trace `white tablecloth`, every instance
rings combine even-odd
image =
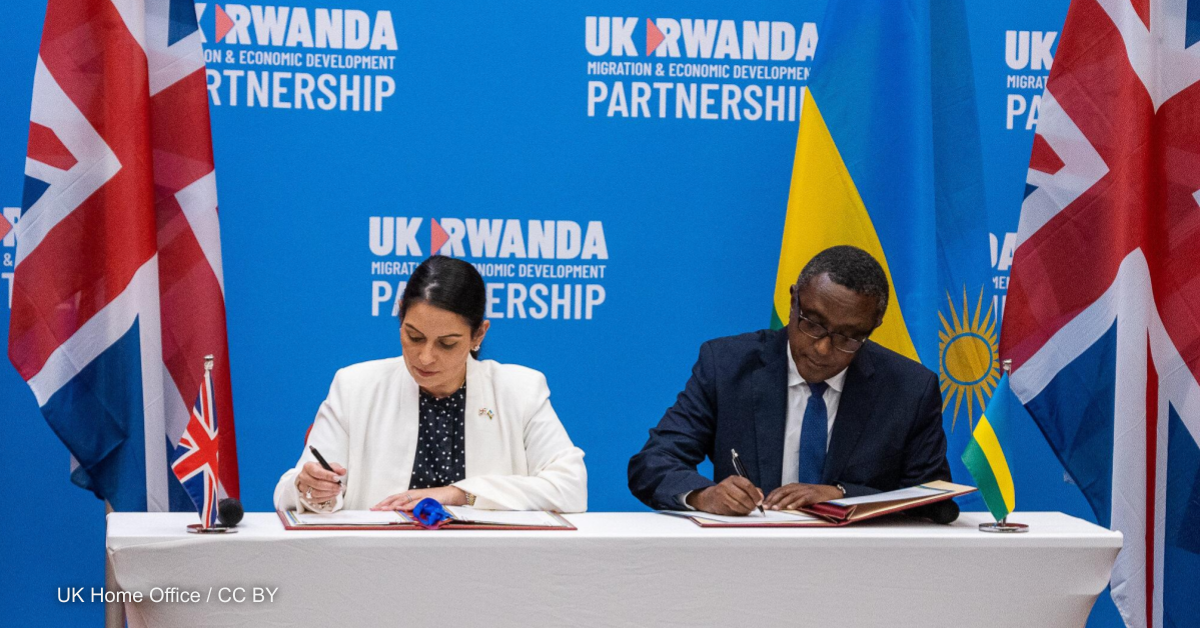
[[[955,525],[945,526],[909,521],[870,522],[841,529],[701,529],[687,520],[653,513],[592,513],[568,516],[578,531],[447,531],[305,532],[284,530],[274,513],[250,513],[232,536],[201,536],[184,533],[195,514],[115,513],[108,516],[107,552],[121,590],[162,597],[172,587],[199,593],[200,603],[144,602],[128,605],[131,626],[488,626],[859,626],[1081,627],[1107,579],[1123,538],[1120,534],[1059,513],[1019,513],[1012,520],[1030,524],[1029,534],[989,534],[976,530],[987,514],[966,512]],[[240,587],[245,601],[220,602],[218,598],[236,598]],[[256,586],[265,601],[252,600]]]

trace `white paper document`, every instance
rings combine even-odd
[[[820,518],[808,514],[767,510],[764,515],[755,510],[752,514],[743,516],[733,516],[719,515],[698,511],[659,511],[665,514],[675,515],[685,517],[693,517],[713,522],[752,525],[756,524],[789,523],[812,521],[816,521]]]
[[[407,520],[396,511],[369,511],[344,510],[331,513],[304,513],[288,512],[287,515],[293,524],[313,526],[380,526],[396,524],[408,524]]]
[[[917,486],[871,495],[833,500],[827,502],[839,506],[848,506],[901,500],[916,499],[935,496],[949,492],[945,490],[930,488],[923,486]]]
[[[466,523],[538,527],[565,527],[562,521],[547,512],[539,511],[498,511],[478,509],[466,506],[447,506],[446,508],[458,521]]]

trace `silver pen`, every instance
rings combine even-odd
[[[749,480],[747,473],[741,462],[738,454],[735,449],[731,449],[732,460],[735,471],[741,477]],[[761,514],[765,517],[765,511],[762,505],[760,503],[757,507]]]

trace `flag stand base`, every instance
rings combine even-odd
[[[1003,533],[1023,533],[1028,532],[1028,525],[1020,523],[1010,523],[1005,519],[998,522],[979,524],[979,530],[984,532]]]
[[[200,524],[191,524],[187,526],[188,529],[188,533],[199,534],[233,534],[237,532],[236,530],[226,527],[215,527],[207,528]]]

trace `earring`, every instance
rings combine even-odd
[[[482,345],[476,345],[472,350],[478,352],[480,350],[480,346]]]

